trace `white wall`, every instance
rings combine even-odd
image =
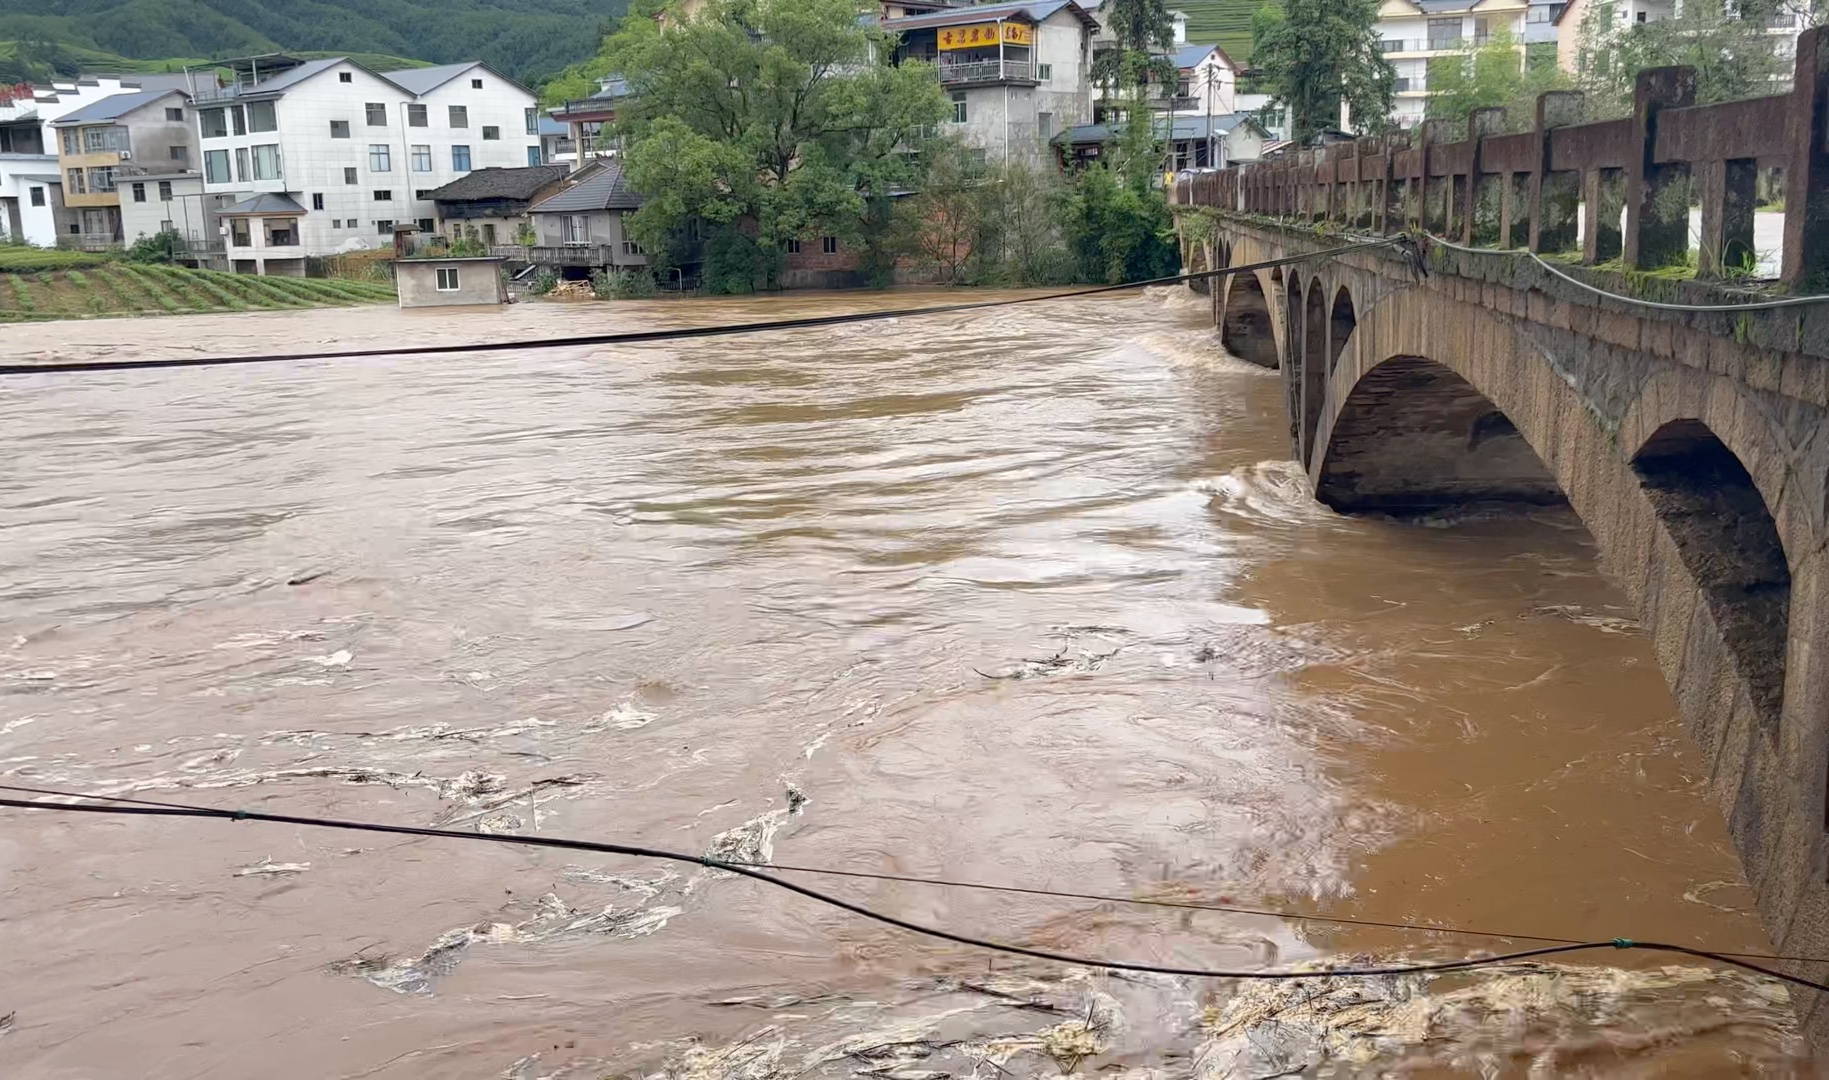
[[[289,193],[303,208],[297,250],[266,249],[261,256],[280,258],[392,246],[392,229],[377,222],[407,223],[436,220],[435,205],[414,193],[435,189],[464,175],[454,167],[452,147],[469,146],[471,169],[526,166],[528,146],[538,146],[538,137],[526,134],[525,110],[536,105],[534,95],[478,67],[418,98],[346,61],[288,89],[276,102],[279,132],[203,139],[202,151],[223,149],[233,149],[278,141],[285,169],[281,180],[207,185],[210,191],[252,190]],[[428,125],[415,128],[407,124],[407,104],[425,104]],[[386,125],[369,126],[365,104],[372,102],[385,106]],[[430,147],[430,170],[414,170],[413,146]],[[452,128],[448,112],[451,105],[466,106],[468,127]],[[386,171],[374,169],[371,146],[387,146]],[[350,138],[331,138],[331,120],[348,121]],[[484,126],[499,128],[500,139],[484,140]],[[235,248],[230,257],[253,258],[246,249]],[[346,182],[345,169],[356,168],[355,184]],[[342,71],[352,74],[349,84],[338,79]],[[484,80],[480,91],[471,85],[472,78]],[[376,199],[377,191],[388,192],[389,200]]]
[[[1087,34],[1079,20],[1063,9],[1038,26],[1032,51],[1033,63],[1050,65],[1050,78],[1036,87],[997,85],[966,88],[967,124],[948,127],[972,145],[984,148],[990,161],[1045,161],[1047,152],[1040,119],[1046,114],[1051,125],[1050,137],[1076,125],[1091,121],[1090,61],[1083,46]]]

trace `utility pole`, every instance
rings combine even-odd
[[[1204,81],[1204,99],[1206,118],[1206,132],[1207,164],[1209,168],[1214,168],[1217,164],[1214,159],[1213,129],[1212,125],[1213,83],[1214,69],[1211,64],[1207,64],[1205,70]]]

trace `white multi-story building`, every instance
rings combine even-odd
[[[1048,144],[1055,135],[1090,118],[1092,94],[1090,71],[1092,38],[1098,23],[1073,0],[1037,0],[1029,2],[987,4],[882,20],[881,28],[899,36],[896,59],[923,59],[936,65],[938,78],[952,101],[951,125],[964,141],[985,151],[988,161],[1043,161],[1049,156]]]
[[[51,125],[65,116],[110,97],[147,90],[187,89],[190,80],[184,75],[96,75],[29,88],[29,93],[0,95],[0,238],[52,247],[74,227],[80,235],[79,216],[65,206],[62,174],[57,160],[59,141]]]
[[[1384,0],[1376,27],[1383,56],[1392,64],[1396,74],[1396,95],[1392,118],[1400,127],[1412,127],[1424,118],[1429,90],[1430,63],[1459,58],[1467,47],[1484,45],[1494,34],[1506,33],[1518,44],[1520,65],[1524,62],[1524,29],[1529,0]]]
[[[392,245],[398,229],[434,230],[436,210],[428,193],[477,168],[524,166],[542,161],[538,111],[533,93],[480,62],[382,73],[345,58],[304,61],[279,55],[223,63],[235,73],[231,85],[197,89],[196,104],[206,192],[240,194],[243,198],[222,210],[229,260],[239,271],[302,276],[306,258]]]

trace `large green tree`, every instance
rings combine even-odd
[[[1432,119],[1464,121],[1474,109],[1505,108],[1507,125],[1510,130],[1525,130],[1534,126],[1534,103],[1538,93],[1570,87],[1572,79],[1553,64],[1528,64],[1524,48],[1508,32],[1499,32],[1483,45],[1466,44],[1453,56],[1431,61],[1427,84],[1433,92],[1427,103],[1427,116]]]
[[[1266,4],[1253,16],[1253,64],[1260,72],[1260,83],[1277,104],[1287,105],[1292,113],[1294,138],[1301,141],[1339,125],[1343,102],[1348,108],[1352,124],[1361,132],[1374,133],[1386,128],[1393,107],[1395,74],[1380,52],[1376,30],[1377,0],[1285,0],[1280,4]]]
[[[1173,78],[1176,70],[1166,54],[1173,44],[1173,23],[1167,0],[1111,0],[1097,13],[1116,46],[1100,50],[1094,58],[1093,78],[1109,92],[1136,90],[1152,81],[1163,82]]]
[[[951,108],[932,68],[924,63],[889,64],[890,41],[859,21],[854,0],[709,0],[694,13],[672,12],[664,25],[651,18],[628,18],[605,45],[606,65],[626,77],[634,97],[619,125],[627,142],[624,166],[631,183],[649,199],[629,222],[636,239],[665,258],[702,227],[708,287],[739,292],[772,283],[783,243],[829,235],[863,248],[868,262],[881,267],[894,259],[885,249],[893,219],[881,204],[919,179],[919,147]]]
[[[1675,18],[1652,22],[1627,24],[1619,21],[1617,4],[1611,0],[1590,6],[1579,28],[1576,62],[1578,83],[1586,93],[1590,115],[1601,117],[1629,114],[1636,74],[1646,68],[1679,65],[1693,67],[1697,74],[1697,102],[1705,104],[1776,93],[1786,88],[1792,65],[1778,53],[1775,40],[1764,27],[1773,15],[1790,9],[1783,0],[1685,0]]]

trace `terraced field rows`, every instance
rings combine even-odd
[[[160,265],[117,263],[83,268],[0,274],[0,322],[129,314],[290,309],[392,302],[396,295],[391,283],[329,279],[302,279],[252,276]]]

